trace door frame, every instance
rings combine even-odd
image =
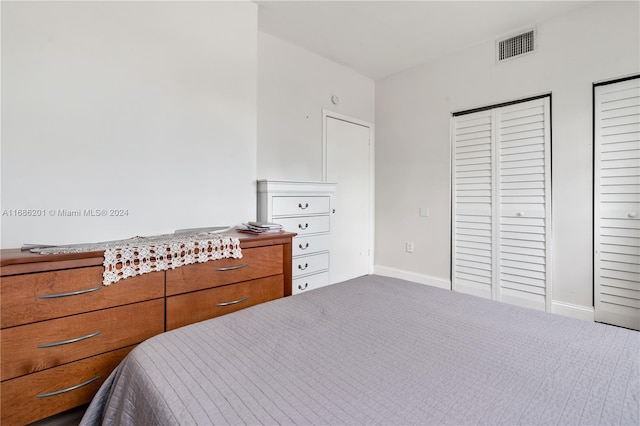
[[[322,108],[322,136],[322,181],[327,182],[327,119],[331,118],[358,125],[368,128],[370,140],[369,147],[369,210],[369,256],[368,273],[372,274],[374,270],[375,227],[375,132],[373,123],[372,123]]]

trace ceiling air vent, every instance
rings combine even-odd
[[[534,29],[526,32],[497,41],[497,58],[498,62],[502,61],[526,54],[534,51],[535,37]]]

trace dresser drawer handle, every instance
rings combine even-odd
[[[55,294],[38,296],[38,298],[43,299],[57,298],[77,295],[94,292],[99,290],[104,286],[98,286],[98,287],[82,290],[71,292]]]
[[[250,264],[244,264],[235,266],[228,267],[224,267],[216,268],[216,271],[228,271],[240,269],[247,267]]]
[[[308,283],[305,283],[304,288],[302,285],[298,285],[298,289],[300,290],[304,290],[308,287]]]
[[[309,206],[308,202],[307,204],[306,202],[304,206],[300,203],[298,205],[299,208],[304,210],[305,208],[306,210]]]
[[[303,250],[307,250],[305,249],[309,248],[309,243],[307,242],[303,248],[303,245],[301,244],[299,244],[299,249]]]
[[[307,222],[304,226],[301,224],[298,225],[299,229],[304,230],[308,228],[309,226],[309,225]]]
[[[217,303],[216,306],[221,307],[232,305],[239,303],[240,303],[249,299],[249,297],[247,296],[233,301]]]
[[[87,335],[72,339],[62,341],[58,342],[39,345],[38,344],[38,348],[47,348],[59,346],[67,344],[73,343],[94,337],[100,334],[101,332],[102,331],[97,331],[95,332]]]
[[[298,269],[303,270],[307,269],[308,265],[308,263],[305,263],[304,267],[300,264],[298,265]]]
[[[64,389],[48,393],[40,394],[36,395],[36,398],[44,398],[64,393],[75,390],[96,381],[96,380],[101,379],[99,375],[91,379],[77,385]]]

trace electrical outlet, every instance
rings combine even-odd
[[[406,242],[406,252],[409,253],[413,253],[414,251],[414,243],[412,242]]]

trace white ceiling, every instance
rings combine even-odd
[[[444,56],[479,43],[490,40],[536,24],[551,17],[586,5],[591,1],[426,1],[274,1],[255,1],[259,6],[259,29],[349,67],[370,78],[379,79],[395,73]]]

